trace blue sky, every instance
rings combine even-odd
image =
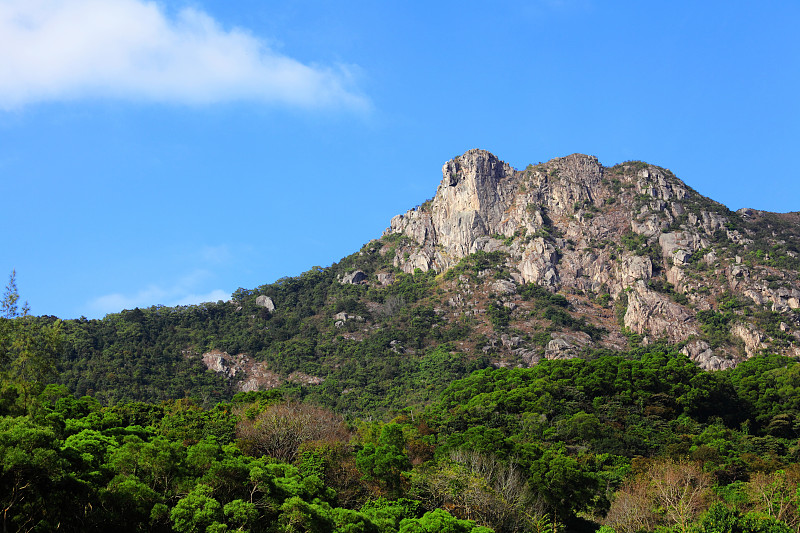
[[[517,168],[577,152],[596,155],[605,166],[636,158],[667,167],[692,187],[733,209],[748,207],[774,211],[800,211],[800,149],[800,4],[794,0],[754,2],[666,2],[567,0],[425,2],[209,0],[0,0],[0,192],[6,225],[0,245],[0,276],[16,268],[18,288],[34,314],[92,318],[136,306],[187,304],[226,298],[239,287],[250,288],[336,261],[382,233],[391,218],[434,195],[443,162],[471,148],[486,148]]]

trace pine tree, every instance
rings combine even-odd
[[[27,301],[19,308],[18,303],[20,298],[16,283],[16,273],[13,269],[0,304],[0,412],[13,408],[11,404],[16,403],[18,408],[26,408],[30,399],[38,393],[53,377],[62,339],[61,320],[51,323],[36,322],[35,317],[29,316],[30,309]]]
[[[12,270],[9,278],[9,282],[4,293],[0,308],[1,309],[0,316],[10,319],[28,315],[30,310],[27,300],[22,306],[21,312],[19,312],[17,303],[20,297],[18,292],[15,278],[16,276],[16,271]]]

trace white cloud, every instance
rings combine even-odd
[[[0,108],[12,109],[36,102],[85,98],[117,98],[172,103],[205,104],[225,101],[246,100],[301,107],[339,107],[363,109],[369,106],[367,100],[352,88],[352,69],[341,65],[334,68],[307,65],[271,50],[264,41],[239,28],[225,30],[207,14],[196,9],[184,9],[171,19],[157,3],[143,0],[0,0]]]
[[[209,271],[198,269],[187,274],[168,287],[151,285],[132,294],[124,294],[118,292],[100,296],[91,300],[86,304],[91,316],[102,316],[106,314],[119,312],[125,309],[132,309],[136,307],[146,308],[155,305],[165,305],[171,307],[181,305],[192,305],[207,302],[225,301],[230,299],[230,292],[220,289],[214,289],[204,293],[197,293],[197,286],[210,276]]]
[[[88,303],[88,307],[95,313],[92,314],[100,316],[114,312],[118,312],[124,309],[132,309],[136,307],[149,307],[161,302],[168,291],[152,286],[139,291],[136,294],[127,296],[120,293],[115,293],[104,295],[94,299]]]
[[[204,294],[193,294],[187,295],[171,304],[171,306],[180,305],[192,305],[207,302],[216,302],[220,300],[226,301],[230,299],[231,293],[219,289],[215,289],[208,293]]]

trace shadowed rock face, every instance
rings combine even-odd
[[[639,162],[629,162],[606,169],[592,156],[576,154],[517,170],[488,152],[475,149],[444,163],[441,181],[432,201],[393,218],[385,234],[398,234],[409,238],[396,248],[395,265],[408,273],[416,269],[446,271],[471,253],[501,251],[508,253],[507,265],[514,283],[536,283],[555,291],[610,295],[611,300],[625,306],[621,316],[623,326],[649,340],[661,338],[680,343],[702,335],[702,326],[696,318],[698,310],[717,310],[721,299],[734,295],[786,315],[788,331],[799,331],[800,290],[797,273],[768,265],[746,265],[735,254],[752,247],[758,223],[775,224],[784,235],[800,235],[799,218],[746,209],[736,213],[696,193],[668,170]],[[742,350],[701,348],[694,346],[689,353],[703,366],[719,368],[727,366],[724,357],[749,357],[767,346],[768,337],[746,316],[736,316],[730,326],[731,339],[742,344]],[[783,340],[778,351],[800,355],[799,343]]]

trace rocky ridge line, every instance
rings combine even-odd
[[[604,295],[621,310],[621,326],[641,336],[646,343],[660,338],[683,345],[683,350],[705,368],[725,368],[764,349],[800,356],[800,285],[796,271],[745,261],[730,250],[747,251],[756,235],[752,219],[765,216],[795,237],[800,235],[800,224],[786,214],[778,223],[771,213],[745,209],[735,213],[697,193],[666,169],[640,162],[628,162],[607,169],[595,157],[576,154],[516,170],[485,150],[471,150],[443,164],[442,179],[433,200],[394,218],[384,235],[405,236],[404,245],[396,247],[394,265],[406,272],[435,270],[442,273],[473,252],[508,252],[511,283],[534,283],[561,293],[600,296]],[[781,334],[769,333],[740,309],[729,326],[732,343],[713,347],[703,339],[705,329],[698,312],[717,312],[737,298],[782,315]],[[791,245],[783,251],[792,257]]]

